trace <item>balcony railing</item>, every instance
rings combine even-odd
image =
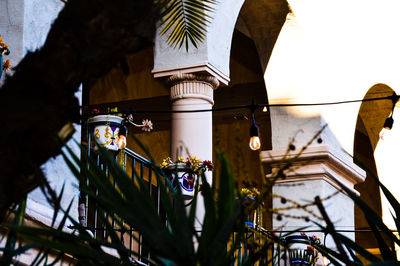
[[[105,217],[101,217],[102,214],[95,202],[89,198],[87,204],[87,228],[93,233],[95,238],[102,240],[109,240],[109,232],[101,221],[108,220],[112,226],[113,230],[118,234],[124,246],[134,254],[133,259],[139,262],[146,262],[151,259],[151,255],[144,245],[143,235],[135,228],[120,221],[116,221],[117,218],[113,215],[109,215]],[[126,173],[130,176],[133,183],[137,182],[135,179],[139,178],[145,183],[161,218],[167,226],[166,216],[161,205],[161,194],[151,162],[142,156],[127,148],[124,149],[114,156],[117,161],[125,167]],[[235,252],[236,264],[240,265],[243,259],[247,258],[253,250],[255,242],[259,247],[265,245],[262,235],[267,234],[267,231],[259,226],[253,226],[247,232],[244,237],[244,241],[240,243],[240,248]],[[87,157],[94,159],[97,164],[106,174],[112,180],[106,165],[102,162],[98,153],[94,151],[94,144],[89,130],[87,137],[87,144],[89,148],[87,150]],[[279,258],[281,251],[278,244],[278,250],[271,245],[264,250],[265,255],[264,259],[260,261],[260,265],[267,265],[271,262],[269,260],[277,254]],[[90,180],[88,180],[89,184],[90,187]],[[234,237],[235,233],[231,236]]]
[[[112,226],[114,231],[118,234],[125,247],[135,254],[132,258],[138,261],[148,261],[150,254],[143,244],[144,241],[143,236],[137,229],[123,222],[115,220],[118,218],[113,215],[108,215],[105,217],[100,217],[102,213],[95,202],[89,198],[87,202],[87,228],[93,233],[95,238],[103,240],[109,240],[109,233],[102,221],[108,220]],[[130,176],[133,183],[137,182],[137,179],[141,179],[147,187],[157,209],[158,213],[162,219],[166,220],[161,204],[160,191],[155,174],[150,161],[142,156],[127,148],[123,148],[118,154],[114,155],[115,160],[125,167],[126,173]],[[92,147],[87,149],[87,157],[94,159],[98,167],[102,169],[111,180],[113,180],[106,166],[101,160],[100,155],[96,152],[94,152],[94,145],[90,130],[88,131],[87,138],[87,147]],[[91,186],[89,179],[88,181],[89,187]],[[97,195],[99,191],[95,191]]]

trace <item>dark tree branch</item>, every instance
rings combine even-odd
[[[341,260],[346,263],[344,264],[347,265],[351,265],[355,264],[351,262],[342,246],[339,238],[333,224],[325,210],[324,206],[322,204],[321,200],[319,196],[315,197],[315,203],[320,211],[322,216],[326,223],[326,232],[332,235],[332,237],[335,243],[341,257],[342,257]]]
[[[135,52],[151,44],[154,36],[153,2],[148,0],[69,0],[53,25],[44,45],[40,50],[28,53],[16,68],[13,76],[7,77],[4,84],[0,90],[0,106],[2,114],[0,137],[3,141],[0,152],[0,166],[1,170],[0,187],[0,219],[3,219],[6,212],[12,204],[20,202],[26,195],[30,191],[42,183],[40,166],[50,158],[60,154],[61,143],[55,141],[58,133],[63,126],[72,122],[80,122],[79,107],[78,102],[74,95],[81,83],[94,80],[106,73],[127,54]]]

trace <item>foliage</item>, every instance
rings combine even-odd
[[[216,0],[158,0],[157,3],[162,5],[160,26],[162,26],[161,35],[163,35],[169,32],[167,39],[168,44],[180,48],[184,43],[187,51],[189,47],[189,42],[195,47],[197,48],[197,44],[203,41],[206,35],[206,28],[210,18],[211,18],[210,13],[214,12],[212,7],[216,4]]]
[[[0,77],[2,76],[2,72],[4,71],[8,71],[10,69],[11,65],[10,60],[8,59],[4,61],[3,60],[3,55],[9,55],[10,53],[10,51],[7,43],[4,42],[1,35],[0,36]]]
[[[256,226],[252,228],[246,227],[246,219],[250,212],[258,208],[271,187],[271,183],[266,183],[260,190],[259,196],[249,205],[241,201],[247,194],[240,195],[239,201],[235,201],[234,178],[227,158],[219,154],[218,163],[220,174],[217,185],[211,187],[207,182],[203,170],[202,181],[202,195],[204,199],[205,213],[201,232],[196,227],[195,214],[199,192],[195,190],[195,196],[188,211],[179,186],[175,189],[158,166],[152,163],[161,192],[160,197],[168,223],[167,227],[165,221],[156,208],[145,183],[136,172],[134,182],[108,152],[100,148],[101,156],[112,179],[89,158],[84,158],[90,166],[79,170],[80,160],[70,151],[63,155],[69,166],[81,183],[81,188],[98,207],[101,217],[113,217],[119,229],[134,227],[143,234],[144,247],[150,254],[143,262],[158,265],[227,265],[280,264],[285,249],[290,248],[284,240],[287,235],[277,235]],[[139,255],[125,246],[120,236],[107,218],[101,220],[107,230],[107,239],[97,239],[84,227],[69,215],[70,206],[64,211],[65,215],[57,228],[34,228],[22,225],[24,208],[21,204],[16,212],[13,224],[6,225],[7,231],[7,242],[2,249],[3,253],[0,263],[9,263],[16,256],[33,247],[41,249],[33,265],[39,265],[46,261],[49,253],[55,251],[59,254],[58,259],[67,254],[73,257],[79,265],[134,265],[139,263],[133,259]],[[376,213],[354,193],[344,185],[336,181],[342,189],[364,213],[379,246],[381,256],[376,256],[336,230],[325,210],[319,197],[315,198],[314,203],[319,209],[325,225],[315,222],[325,233],[331,235],[336,245],[335,247],[328,247],[312,240],[311,248],[316,250],[334,265],[363,265],[362,261],[368,261],[373,265],[398,265],[394,244],[400,245],[399,236],[387,227]],[[385,186],[379,182],[377,177],[370,173],[376,180],[393,209],[393,218],[399,231],[400,204]],[[58,197],[50,196],[55,208],[55,218],[58,213],[62,192]],[[68,219],[75,229],[74,233],[62,231]],[[291,162],[280,167],[289,170]],[[33,244],[22,244],[20,238]],[[91,187],[87,183],[87,178],[91,179]],[[297,239],[292,239],[291,243],[296,243]],[[283,170],[276,173],[283,174]],[[106,249],[115,251],[110,253]]]
[[[400,265],[397,257],[395,245],[400,245],[400,239],[397,232],[400,230],[400,204],[390,191],[380,182],[378,177],[364,165],[360,162],[357,162],[374,178],[377,183],[390,204],[393,210],[392,216],[397,228],[396,231],[390,230],[384,223],[381,217],[357,195],[346,186],[337,180],[334,180],[341,188],[354,202],[362,211],[368,223],[376,241],[380,252],[380,256],[376,256],[344,235],[337,232],[325,211],[320,199],[316,196],[315,203],[319,209],[326,223],[326,226],[319,225],[325,232],[331,235],[335,242],[336,246],[336,250],[331,249],[324,247],[320,247],[320,252],[330,260],[333,265],[341,265],[344,263],[347,265],[362,265],[360,257],[372,263],[369,265]]]
[[[181,157],[179,156],[176,162],[173,162],[170,157],[165,158],[161,164],[160,166],[163,170],[164,169],[172,167],[176,167],[178,164],[182,164],[186,167],[192,170],[196,173],[200,175],[202,171],[213,171],[214,167],[214,166],[211,161],[207,160],[201,161],[195,156],[191,157],[189,157],[185,160]]]
[[[153,166],[161,194],[161,202],[166,214],[168,227],[159,214],[143,180],[136,174],[137,183],[133,182],[131,178],[106,150],[100,149],[101,156],[113,180],[89,158],[85,158],[89,164],[88,169],[82,168],[80,172],[77,166],[81,161],[71,152],[62,155],[80,182],[82,191],[88,195],[90,199],[95,201],[103,217],[114,217],[119,228],[128,228],[132,226],[143,234],[144,246],[151,254],[144,262],[159,265],[231,265],[234,261],[244,265],[250,265],[257,261],[266,261],[267,253],[262,253],[250,252],[252,247],[246,251],[241,248],[240,243],[247,243],[244,236],[255,233],[245,229],[245,220],[248,210],[243,204],[236,204],[232,173],[228,160],[220,154],[218,160],[221,171],[217,190],[208,184],[203,171],[202,180],[202,195],[204,199],[205,213],[201,231],[196,228],[195,215],[199,191],[195,191],[195,196],[188,212],[179,186],[175,189],[169,181],[165,179],[160,168],[154,164]],[[102,222],[107,229],[108,241],[95,238],[69,214],[70,204],[58,229],[46,228],[34,228],[21,225],[8,225],[9,232],[17,233],[19,237],[41,247],[41,252],[35,260],[36,266],[43,262],[48,255],[50,251],[56,251],[61,255],[67,254],[74,257],[79,265],[134,265],[138,263],[131,258],[140,255],[125,247],[120,235],[113,228],[109,219],[105,218]],[[259,239],[260,250],[274,247],[273,242]],[[72,223],[76,231],[74,233],[62,231],[67,219]],[[112,250],[119,255],[112,255],[104,251],[105,247]],[[87,176],[91,181],[91,188],[86,184]],[[60,198],[53,198],[52,203],[57,202]]]

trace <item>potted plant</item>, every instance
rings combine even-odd
[[[88,124],[92,127],[93,131],[92,135],[93,135],[98,145],[103,147],[111,151],[117,152],[119,150],[125,148],[126,144],[126,138],[127,130],[126,125],[131,125],[142,128],[142,131],[149,132],[153,129],[153,125],[151,120],[146,119],[142,121],[142,124],[137,124],[133,122],[134,119],[132,114],[125,117],[126,114],[118,112],[118,108],[116,107],[108,110],[110,111],[107,111],[117,115],[105,114],[100,114],[100,111],[97,109],[93,109],[92,113],[96,115],[88,120]],[[97,148],[95,145],[95,151]]]
[[[4,42],[1,35],[0,36],[0,79],[4,70],[5,71],[9,70],[11,66],[9,58],[8,60],[3,61],[3,55],[9,55],[10,53],[10,51],[8,47],[8,44]]]
[[[197,178],[205,171],[211,171],[215,168],[211,161],[207,160],[201,161],[195,156],[192,157],[188,157],[185,161],[182,157],[178,157],[177,161],[173,162],[170,157],[164,159],[161,164],[161,168],[165,171],[166,175],[170,178],[170,180],[176,187],[179,183],[180,188],[181,186],[182,193],[185,199],[189,199],[193,198],[195,185],[198,181]]]
[[[124,118],[119,116],[111,115],[96,115],[88,120],[88,124],[93,127],[92,135],[98,144],[98,145],[103,147],[111,151],[117,152],[119,148],[117,144],[118,144],[118,134],[120,129],[121,129]],[[97,150],[97,147],[94,148]]]
[[[260,192],[254,187],[250,187],[252,188],[242,188],[240,191],[240,198],[236,199],[241,201],[240,202],[246,206],[250,206],[257,198],[260,194]],[[257,225],[261,226],[262,222],[262,207],[261,205],[254,209],[250,210],[247,216],[247,219],[245,223],[246,227],[256,229]]]
[[[318,259],[318,251],[314,247],[315,244],[321,245],[320,239],[314,235],[310,237],[303,233],[299,235],[292,235],[285,238],[285,240],[289,255],[289,261],[290,265],[314,265]]]

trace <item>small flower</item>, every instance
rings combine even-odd
[[[191,157],[189,157],[185,160],[184,161],[183,157],[179,156],[176,162],[173,162],[170,157],[164,159],[162,163],[160,164],[161,168],[166,168],[171,165],[175,165],[179,163],[181,164],[185,164],[186,167],[191,169],[196,175],[200,175],[203,171],[212,171],[214,167],[214,166],[211,161],[206,160],[206,161],[201,162],[199,158],[195,156]]]
[[[143,125],[142,130],[148,132],[149,132],[153,129],[153,125],[151,121],[151,120],[146,119],[142,121],[142,127]]]
[[[202,165],[207,168],[208,171],[213,171],[214,167],[213,163],[209,160],[204,160],[206,161],[203,161]]]
[[[314,253],[314,247],[310,246],[307,246],[307,251],[306,251],[309,255],[313,255]]]
[[[170,165],[173,164],[173,163],[170,157],[167,157],[166,160],[165,158],[161,164],[161,168],[166,168]]]
[[[92,111],[92,114],[96,115],[100,113],[100,110],[95,108],[93,109],[92,109],[91,113]]]
[[[5,60],[7,61],[4,61],[3,66],[3,71],[6,71],[10,69],[11,68],[11,64],[9,59]]]

